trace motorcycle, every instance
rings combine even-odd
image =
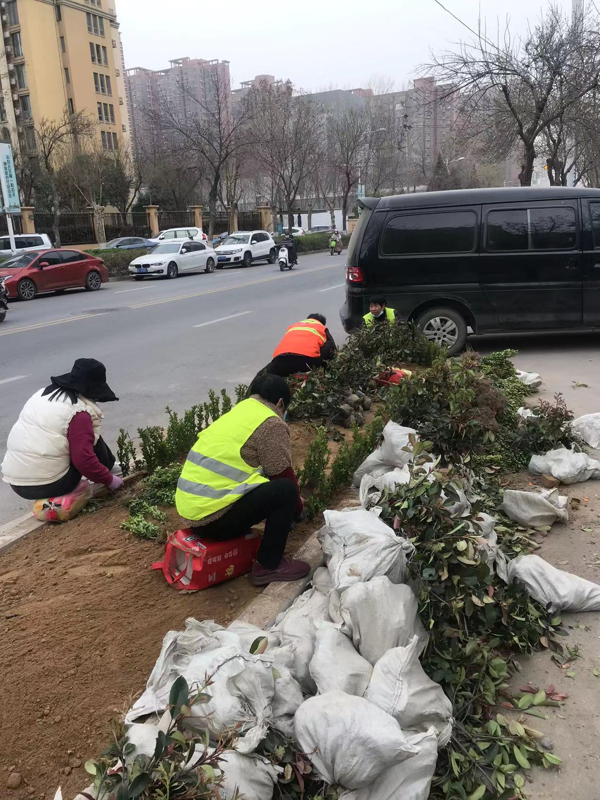
[[[294,263],[290,259],[288,248],[284,245],[279,246],[279,263],[280,271],[284,271],[286,269],[293,270]]]
[[[4,321],[6,314],[8,310],[8,292],[4,284],[4,280],[0,277],[0,323]]]

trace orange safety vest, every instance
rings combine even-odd
[[[291,354],[317,358],[320,356],[321,346],[327,341],[326,327],[318,321],[313,319],[307,319],[290,326],[273,354],[273,358],[285,354]]]

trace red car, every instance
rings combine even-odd
[[[0,277],[6,277],[5,286],[8,291],[9,299],[31,300],[39,293],[56,291],[61,292],[69,288],[84,288],[89,291],[95,291],[101,288],[102,283],[109,281],[109,274],[103,261],[84,252],[70,249],[54,249],[42,251],[27,252],[0,263]]]

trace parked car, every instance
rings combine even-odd
[[[510,331],[596,330],[600,325],[600,189],[549,187],[478,189],[412,194],[392,197],[359,199],[362,210],[348,247],[346,301],[340,312],[346,331],[360,325],[372,294],[383,295],[402,320],[414,320],[429,339],[445,347],[452,356],[464,347],[469,327],[476,334]]]
[[[134,249],[150,248],[156,245],[156,240],[154,240],[142,237],[121,237],[111,240],[105,244],[103,249],[123,249],[121,250]]]
[[[201,228],[193,227],[182,227],[180,228],[171,228],[160,232],[157,238],[151,240],[154,244],[175,239],[192,240],[202,241],[206,242],[208,238]]]
[[[5,257],[11,255],[15,255],[22,252],[27,252],[45,250],[53,247],[51,240],[47,234],[15,234],[15,249],[11,249],[10,238],[7,234],[0,237],[0,257]]]
[[[128,268],[129,274],[139,281],[148,276],[165,276],[169,278],[177,278],[180,273],[199,271],[210,273],[215,269],[217,256],[214,250],[208,247],[202,242],[190,240],[184,241],[171,241],[163,242],[155,246],[150,253],[139,257],[133,260]]]
[[[306,232],[303,228],[299,227],[292,227],[291,232],[292,230],[292,236],[304,236]],[[283,236],[289,235],[289,226],[282,229]]]
[[[265,231],[253,231],[249,232],[236,232],[229,235],[222,245],[218,246],[215,251],[218,257],[217,270],[229,264],[239,263],[248,268],[256,260],[265,260],[274,265],[277,259],[277,251],[275,243],[271,235]]]
[[[321,226],[315,226],[311,228],[308,232],[309,234],[320,233],[328,233],[334,230],[330,225],[323,225]]]
[[[10,299],[32,300],[37,294],[54,291],[60,293],[70,288],[84,288],[89,291],[95,291],[101,288],[101,285],[109,280],[109,273],[101,259],[73,249],[50,249],[40,253],[36,252],[23,253],[0,264],[0,276],[5,278],[4,283]]]
[[[8,292],[4,284],[4,278],[0,276],[0,323],[4,321],[8,310]]]
[[[224,233],[216,234],[213,238],[213,247],[215,248],[219,246],[221,244],[229,237],[229,233],[227,232],[222,232]]]

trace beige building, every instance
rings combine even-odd
[[[6,0],[0,3],[0,18],[4,47],[0,48],[0,80],[1,84],[0,121],[0,139],[12,141],[14,147],[30,155],[35,151],[34,125],[45,119],[56,120],[62,117],[67,108],[71,113],[84,112],[97,121],[97,142],[105,150],[130,147],[130,123],[125,82],[123,48],[116,15],[115,0]]]

